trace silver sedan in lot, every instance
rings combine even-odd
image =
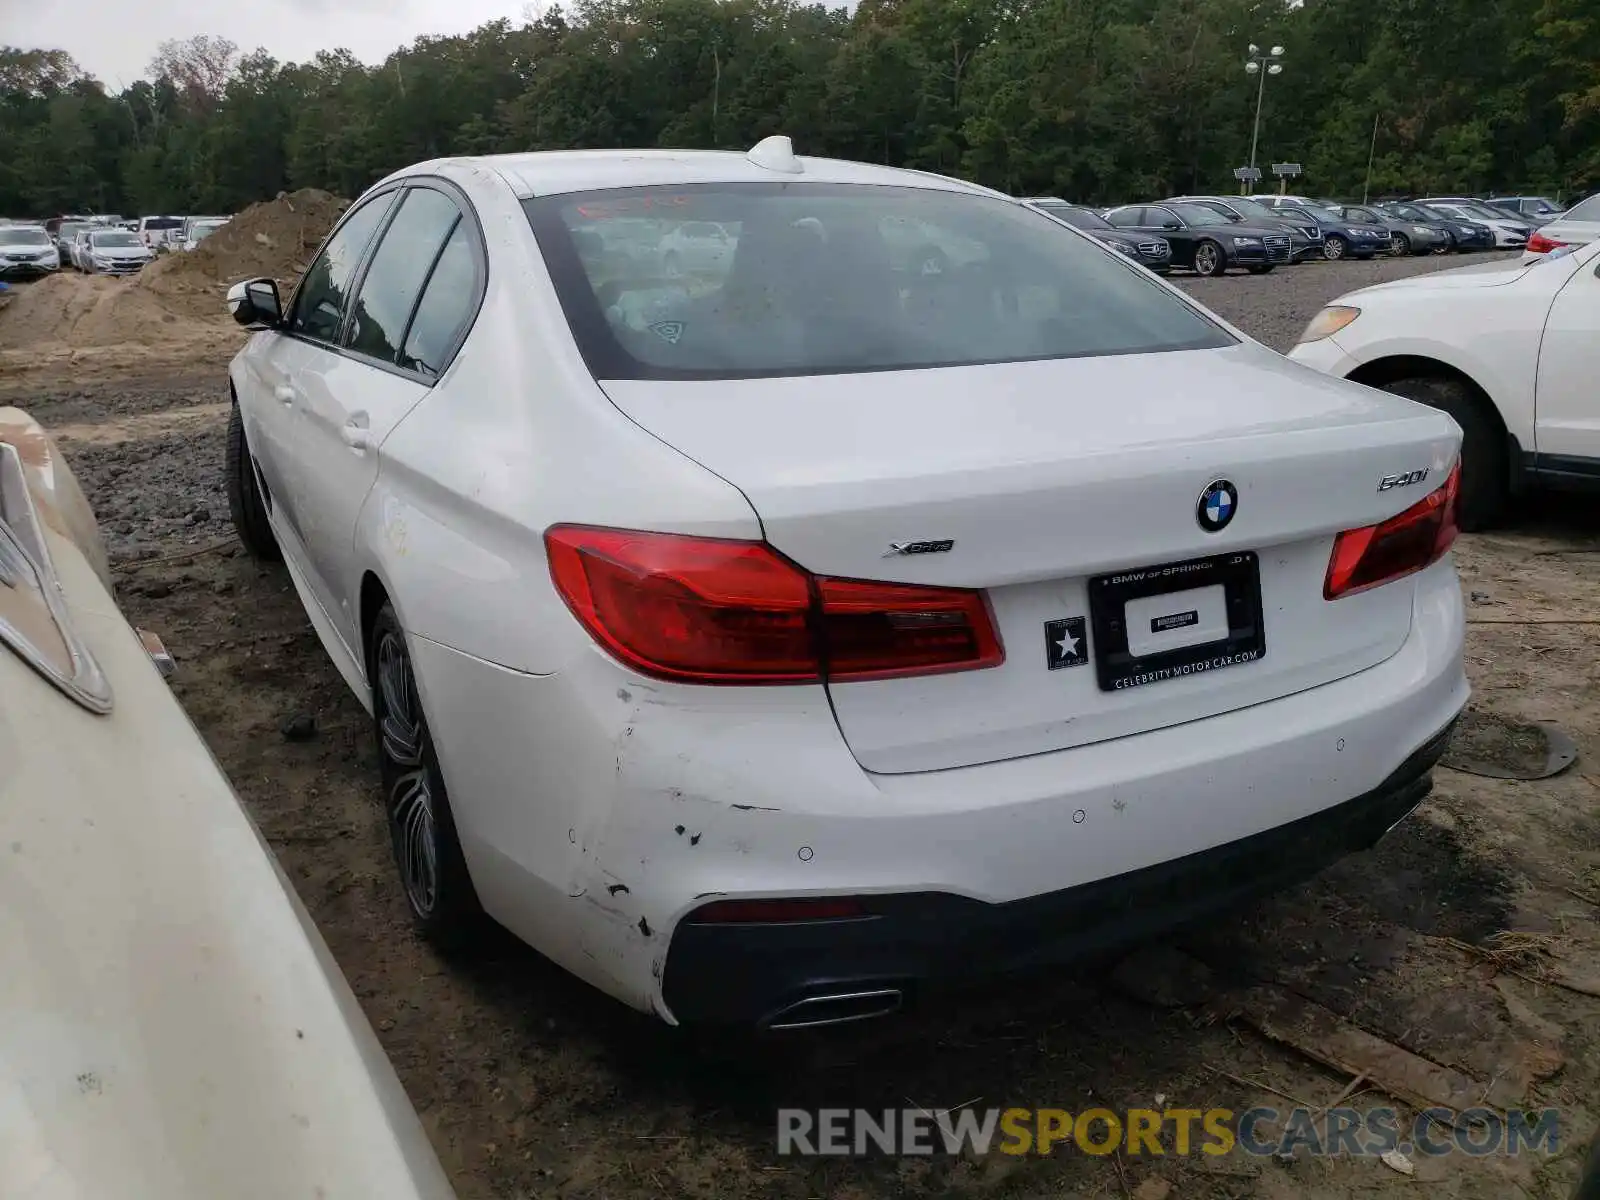
[[[98,229],[82,234],[74,254],[76,265],[86,273],[131,274],[140,270],[155,257],[154,251],[143,244],[134,233],[117,229]]]

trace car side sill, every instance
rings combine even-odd
[[[1535,454],[1528,457],[1527,473],[1541,484],[1551,487],[1582,489],[1600,488],[1600,458],[1550,454]]]

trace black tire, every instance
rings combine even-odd
[[[1194,253],[1193,268],[1196,274],[1205,277],[1221,276],[1226,272],[1228,265],[1226,255],[1220,244],[1209,239],[1204,239],[1197,245]]]
[[[1333,234],[1325,237],[1323,248],[1324,257],[1330,261],[1339,261],[1346,257],[1349,249],[1349,242],[1340,235]]]
[[[464,951],[480,937],[487,924],[459,843],[445,785],[422,706],[403,630],[391,605],[386,601],[373,622],[368,651],[374,724],[391,846],[405,899],[419,933],[440,952]]]
[[[1447,234],[1445,240],[1432,248],[1432,253],[1436,255],[1442,255],[1457,251],[1457,244],[1453,235]]]
[[[1247,269],[1250,274],[1255,275],[1265,275],[1271,273],[1276,264],[1249,266]]]
[[[1395,256],[1412,256],[1413,248],[1409,238],[1403,233],[1396,232],[1391,235],[1390,253]]]
[[[236,400],[231,408],[225,448],[225,483],[230,512],[235,532],[248,554],[257,561],[272,562],[281,561],[282,555],[269,521],[266,506],[247,443],[239,407]]]
[[[1382,385],[1383,389],[1450,414],[1463,429],[1462,474],[1458,504],[1458,526],[1466,532],[1492,528],[1504,514],[1509,492],[1508,448],[1505,434],[1486,402],[1461,380],[1442,376],[1417,376],[1394,380]]]

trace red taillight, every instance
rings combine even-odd
[[[1336,539],[1325,582],[1324,595],[1329,600],[1355,594],[1419,571],[1435,562],[1447,552],[1457,536],[1456,507],[1461,468],[1458,462],[1443,485],[1407,510],[1377,525],[1341,532]]]
[[[1550,238],[1538,231],[1534,231],[1529,237],[1525,247],[1527,251],[1538,254],[1548,253],[1566,245],[1567,244]]]
[[[871,679],[998,666],[1005,658],[982,591],[813,577],[764,543],[578,526],[554,526],[545,535],[553,581],[568,605],[592,636],[620,660],[647,675],[687,682],[717,684],[770,684]]]
[[[787,923],[809,921],[851,919],[868,915],[859,900],[848,897],[796,897],[792,898],[714,901],[694,910],[685,920],[696,924],[719,923]]]
[[[998,638],[982,591],[826,578],[817,581],[826,675],[833,680],[856,680],[998,666],[1005,658]]]

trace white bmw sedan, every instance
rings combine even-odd
[[[347,211],[287,304],[266,279],[233,289],[234,317],[259,330],[233,363],[228,478],[239,536],[259,556],[281,555],[327,652],[373,717],[397,865],[421,931],[456,945],[487,915],[605,992],[670,1021],[796,1027],[883,1014],[947,980],[1063,964],[1234,905],[1377,840],[1418,803],[1465,698],[1462,603],[1450,558],[1461,431],[1446,414],[1290,364],[1086,236],[997,193],[932,175],[798,156],[778,137],[746,154],[662,151],[534,154],[423,163],[382,181]],[[649,247],[706,221],[726,230],[730,254],[669,275]]]

